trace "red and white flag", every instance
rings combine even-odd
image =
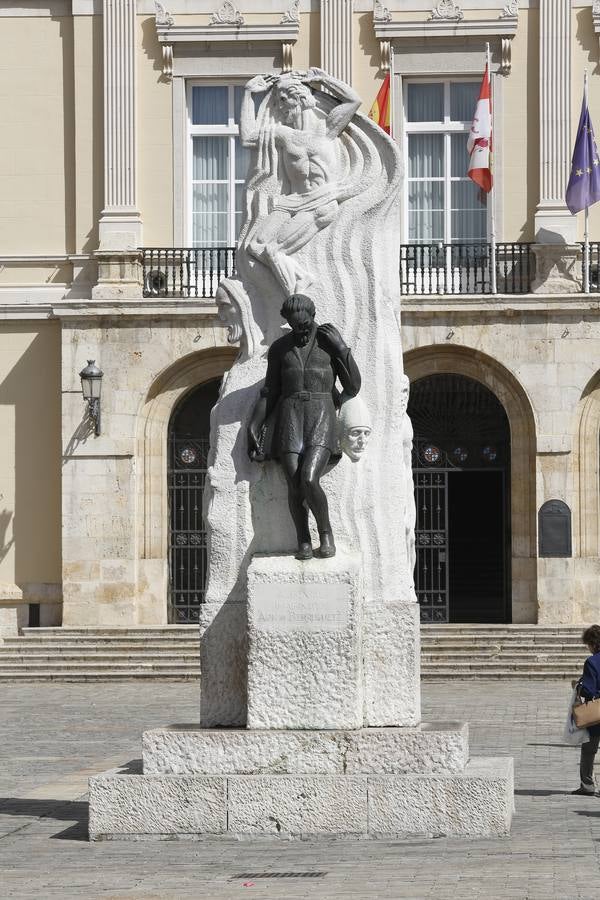
[[[491,191],[493,185],[492,168],[492,109],[490,83],[488,69],[486,65],[478,100],[467,144],[467,150],[469,154],[469,164],[467,174],[486,194]]]

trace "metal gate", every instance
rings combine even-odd
[[[169,621],[174,624],[198,623],[200,606],[204,599],[207,568],[207,537],[202,516],[202,497],[207,468],[207,458],[210,440],[177,436],[171,433],[169,437],[168,458],[168,478],[170,505],[169,514]]]
[[[415,487],[416,517],[415,544],[416,542],[415,589],[420,606],[421,622],[447,622],[449,617],[448,517],[448,471],[436,471],[413,469]]]

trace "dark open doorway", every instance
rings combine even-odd
[[[415,432],[413,468],[417,512],[415,586],[421,609],[421,617],[424,622],[501,623],[510,621],[510,435],[507,414],[495,395],[479,382],[459,375],[433,375],[412,384],[409,411]]]
[[[218,398],[221,379],[215,379],[201,385],[185,395],[174,411],[170,423],[168,441],[169,533],[169,622],[175,624],[197,623],[199,619],[200,605],[204,599],[207,571],[207,542],[203,514],[203,492],[206,475],[210,436],[210,413]]]

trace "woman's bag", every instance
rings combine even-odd
[[[563,733],[563,739],[568,745],[577,746],[590,740],[590,736],[586,728],[578,728],[573,717],[573,708],[577,700],[577,691],[574,689],[571,694],[567,712],[567,716]]]
[[[575,704],[573,706],[573,718],[577,728],[586,728],[592,725],[600,724],[600,697],[586,702],[577,690],[577,696]]]

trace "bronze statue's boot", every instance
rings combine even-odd
[[[302,542],[299,545],[297,553],[295,555],[296,560],[310,560],[313,556],[313,552],[311,543]]]
[[[335,556],[336,550],[332,532],[328,531],[320,533],[320,545],[318,555],[322,558],[329,558]]]

